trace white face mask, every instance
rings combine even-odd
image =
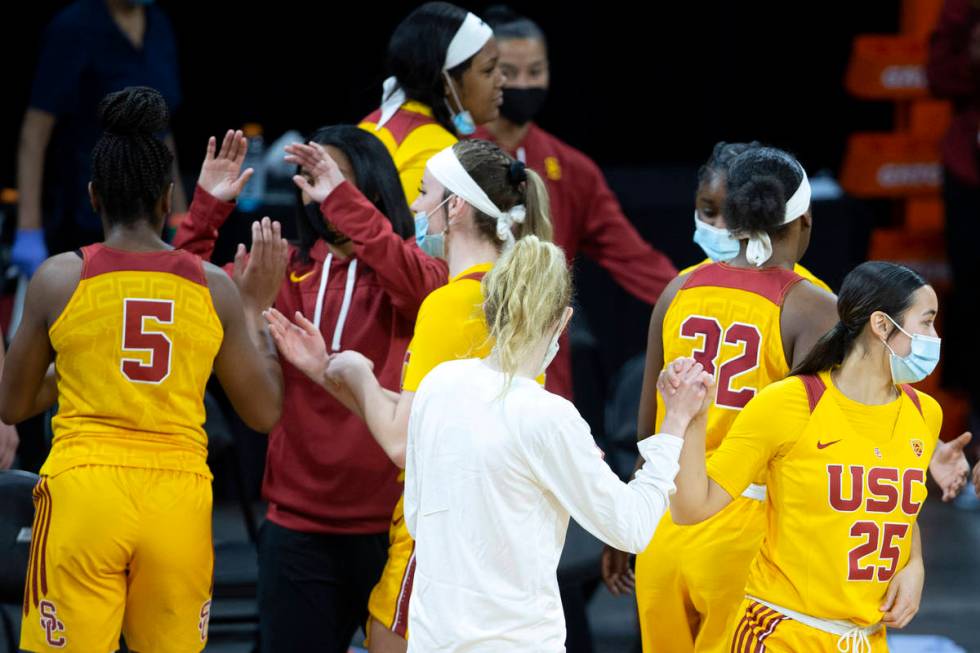
[[[570,308],[566,308],[556,333],[550,342],[545,354],[540,368],[535,376],[542,376],[556,356],[560,349],[559,341],[561,336],[567,325]]]
[[[559,330],[550,342],[545,354],[542,364],[535,377],[543,375],[556,356],[560,349],[559,341],[562,331]]]

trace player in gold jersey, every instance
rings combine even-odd
[[[0,419],[13,424],[58,402],[53,445],[34,493],[36,510],[23,609],[21,648],[28,651],[64,650],[103,653],[117,650],[122,631],[131,650],[143,653],[200,651],[207,640],[213,570],[211,531],[211,475],[208,468],[203,399],[206,383],[213,368],[237,411],[250,427],[268,431],[281,416],[282,374],[261,312],[271,305],[285,268],[286,243],[269,219],[253,226],[253,250],[247,264],[241,247],[236,286],[223,271],[183,251],[172,250],[160,237],[173,192],[172,154],[155,135],[168,125],[165,100],[153,89],[135,87],[107,95],[98,109],[106,129],[94,148],[90,197],[103,222],[106,241],[49,258],[31,279],[23,316],[0,378]],[[53,359],[54,375],[46,374]]]
[[[665,360],[693,356],[718,383],[708,410],[708,456],[717,447],[740,410],[765,386],[784,377],[834,321],[834,297],[793,271],[807,247],[812,226],[809,185],[803,168],[790,154],[774,148],[756,147],[743,152],[730,165],[725,213],[729,230],[741,237],[739,254],[724,263],[707,263],[680,275],[666,288],[651,317],[644,382],[639,411],[638,434],[655,433],[663,415],[655,384]],[[644,652],[724,651],[733,616],[744,593],[746,570],[759,545],[764,529],[765,478],[761,477],[723,513],[702,525],[682,527],[665,516],[646,550],[636,558],[636,593]]]
[[[966,470],[956,445],[946,445],[934,459],[943,412],[933,398],[906,385],[924,379],[938,363],[940,344],[934,325],[939,305],[935,293],[918,274],[901,265],[868,261],[845,277],[838,303],[839,322],[823,336],[789,378],[768,386],[741,412],[712,457],[705,463],[705,418],[698,419],[687,431],[671,512],[678,523],[696,523],[724,510],[759,474],[768,477],[765,537],[754,559],[728,650],[785,652],[838,650],[852,653],[887,652],[885,626],[904,627],[917,611],[924,576],[916,519],[927,494],[925,480],[930,461],[959,468],[964,482]],[[666,370],[660,383],[660,392],[670,392],[669,377],[694,361]]]
[[[546,188],[538,175],[488,141],[472,139],[448,147],[428,160],[418,198],[414,202],[418,240],[423,250],[447,261],[450,277],[448,284],[431,292],[422,303],[406,355],[400,394],[382,387],[364,355],[350,350],[329,355],[322,337],[310,322],[297,313],[293,324],[274,309],[269,312],[273,333],[283,357],[333,394],[364,419],[378,443],[398,466],[404,468],[409,416],[414,395],[423,378],[438,364],[456,359],[487,356],[492,346],[483,310],[482,280],[501,253],[527,234],[550,240],[552,233]],[[409,607],[415,570],[414,543],[406,528],[402,498],[393,510],[387,564],[369,599],[368,641],[370,653],[399,653],[407,649]],[[319,202],[327,193],[330,163],[313,147],[293,148],[297,161],[315,178],[304,190]]]
[[[732,236],[728,229],[724,214],[724,208],[727,192],[727,175],[730,164],[738,155],[754,147],[760,147],[759,142],[733,143],[720,142],[716,144],[709,159],[698,171],[698,184],[695,197],[695,229],[694,240],[702,249],[709,258],[682,270],[680,274],[691,272],[695,267],[711,262],[721,262],[730,260],[739,254],[739,239]],[[792,270],[821,289],[832,292],[829,286],[798,262]]]

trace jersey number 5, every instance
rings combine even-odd
[[[701,347],[693,351],[692,356],[710,374],[715,374],[717,360],[722,342],[732,345],[744,344],[742,354],[725,362],[718,368],[715,404],[721,407],[741,409],[756,395],[756,388],[745,387],[734,391],[730,386],[733,379],[756,368],[759,363],[759,354],[762,337],[757,327],[750,324],[735,322],[723,330],[721,324],[714,318],[699,316],[691,316],[684,321],[680,329],[680,336],[687,339],[702,338]]]
[[[125,353],[149,353],[149,362],[145,363],[145,357],[121,358],[121,373],[132,382],[158,384],[169,376],[171,365],[171,341],[165,333],[148,327],[147,320],[153,320],[160,324],[173,324],[173,300],[125,299],[124,304],[123,331],[122,349]]]

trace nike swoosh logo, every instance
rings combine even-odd
[[[298,283],[313,274],[312,270],[300,276],[296,276],[295,272],[290,272],[290,280],[295,283]]]
[[[818,449],[823,449],[832,445],[840,442],[841,440],[839,439],[831,442],[825,443],[823,443],[818,441],[817,446]]]
[[[392,527],[396,527],[404,520],[404,516],[400,516],[400,517],[392,521]]]

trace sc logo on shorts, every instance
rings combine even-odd
[[[67,642],[67,638],[56,634],[65,632],[65,625],[57,617],[55,604],[47,600],[41,600],[38,605],[40,616],[40,625],[45,630],[47,643],[50,647],[63,648]]]
[[[200,637],[202,642],[208,641],[207,640],[210,616],[210,612],[212,601],[208,599],[202,606],[200,612],[200,618],[198,626],[200,633]]]

